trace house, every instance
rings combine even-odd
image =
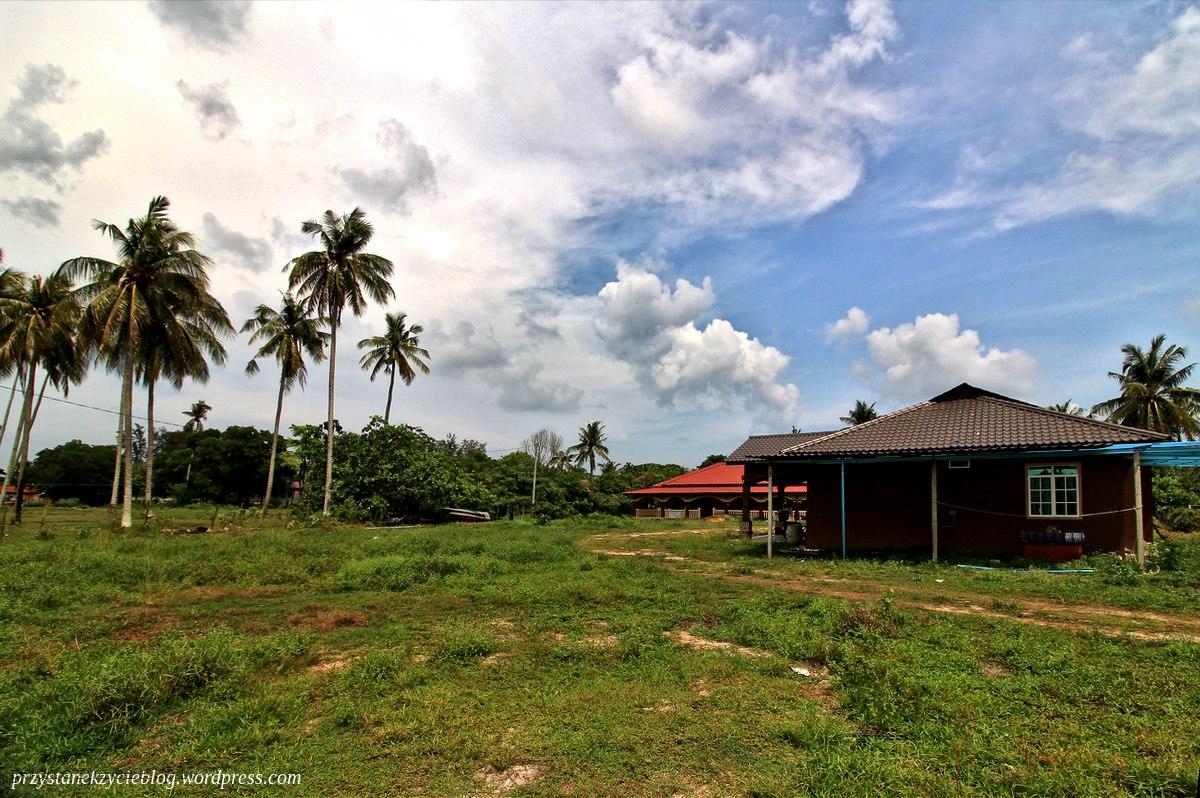
[[[42,500],[42,493],[32,486],[26,485],[23,490],[23,503],[34,503]],[[17,494],[17,485],[11,484],[7,487],[4,499],[5,504],[14,504]]]
[[[718,462],[660,482],[650,487],[628,491],[624,494],[634,499],[634,515],[638,517],[695,518],[738,513],[743,510],[743,492],[748,496],[748,517],[766,519],[766,482],[752,485],[746,484],[743,477],[744,465]],[[806,488],[798,483],[781,495],[775,509],[781,509],[789,505],[795,512],[801,512]]]
[[[745,483],[756,485],[769,478],[780,496],[796,485],[807,486],[806,546],[846,551],[955,554],[1062,559],[1093,551],[1141,552],[1151,539],[1153,510],[1149,466],[1200,463],[1197,444],[1172,442],[1159,433],[1056,412],[964,383],[931,399],[853,427],[798,440],[787,435],[751,437],[729,456],[730,462],[743,465]],[[742,532],[751,532],[751,513],[742,512]]]

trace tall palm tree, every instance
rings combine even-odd
[[[342,217],[328,209],[319,220],[309,220],[302,224],[301,231],[317,240],[322,248],[302,254],[290,262],[289,289],[298,291],[299,298],[311,309],[316,311],[329,325],[328,417],[326,427],[326,454],[323,508],[323,516],[330,513],[335,425],[334,411],[337,333],[346,307],[357,317],[365,312],[369,299],[382,304],[395,296],[388,280],[394,267],[390,260],[364,251],[373,236],[373,228],[360,208],[356,208]]]
[[[1200,390],[1185,386],[1195,367],[1195,363],[1183,363],[1187,356],[1187,347],[1166,344],[1165,334],[1152,338],[1149,349],[1145,350],[1128,343],[1120,347],[1124,356],[1121,372],[1110,372],[1109,376],[1117,381],[1120,388],[1119,396],[1096,405],[1092,412],[1112,422],[1162,432],[1175,438],[1192,440],[1200,436],[1200,423],[1197,418],[1200,407]]]
[[[868,404],[863,400],[856,400],[854,405],[847,415],[840,417],[840,421],[847,424],[854,425],[858,425],[878,418],[878,414],[875,408],[875,403]]]
[[[324,349],[330,335],[321,330],[319,319],[312,315],[290,294],[286,294],[278,311],[265,305],[259,305],[251,318],[242,325],[241,332],[251,333],[250,344],[262,344],[244,369],[249,376],[259,373],[258,358],[273,357],[281,368],[267,479],[261,514],[266,515],[272,495],[279,431],[284,395],[298,383],[303,389],[307,376],[307,365],[304,358],[306,353],[314,362],[321,362],[325,357]]]
[[[579,466],[586,462],[589,468],[589,474],[594,476],[596,462],[598,458],[605,462],[612,462],[606,444],[606,435],[601,421],[591,421],[580,428],[579,433],[578,443],[568,448],[567,452],[573,456],[573,462]]]
[[[384,420],[389,424],[395,378],[398,373],[405,385],[410,385],[418,372],[427,374],[431,371],[426,361],[430,356],[428,351],[420,346],[420,335],[423,331],[423,325],[406,326],[406,313],[389,314],[385,314],[385,333],[358,341],[358,348],[368,350],[360,360],[360,367],[370,370],[370,378],[373,382],[380,371],[387,370],[389,377],[389,383]]]
[[[17,490],[13,523],[20,523],[23,503],[22,491],[32,428],[48,382],[66,392],[71,383],[80,382],[86,371],[86,362],[76,337],[81,310],[68,279],[57,275],[46,277],[35,275],[26,279],[21,290],[0,298],[0,311],[4,319],[4,336],[0,346],[0,362],[24,372],[24,397],[13,452],[2,490],[6,495],[10,472],[15,468]],[[34,401],[39,366],[44,374],[36,407]]]
[[[152,319],[142,340],[142,350],[139,354],[138,377],[147,387],[147,438],[143,501],[146,519],[152,517],[155,436],[154,415],[155,385],[160,378],[166,378],[176,390],[180,390],[187,378],[206,384],[209,377],[208,360],[220,365],[226,363],[227,353],[219,338],[234,331],[224,309],[214,297],[206,293],[196,299],[195,304],[175,307],[170,317]]]
[[[566,451],[557,451],[552,454],[546,466],[555,470],[565,470],[573,464],[572,456]]]
[[[154,324],[171,318],[180,308],[219,307],[219,302],[208,293],[210,259],[195,249],[195,236],[178,228],[168,217],[170,202],[162,196],[153,198],[144,217],[129,220],[125,228],[96,220],[92,226],[114,243],[118,253],[117,263],[86,256],[67,260],[59,269],[67,278],[85,278],[90,281],[76,290],[81,300],[87,303],[82,329],[109,370],[119,370],[122,375],[122,439],[124,478],[121,527],[132,527],[133,484],[132,410],[134,383],[146,336],[156,334]]]
[[[193,403],[189,409],[182,413],[189,418],[183,427],[183,432],[189,434],[203,432],[205,422],[212,407],[206,401],[201,399]],[[190,483],[190,477],[195,451],[193,447],[190,452],[188,465],[185,474],[185,489]]]

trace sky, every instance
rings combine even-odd
[[[0,239],[9,267],[46,274],[70,257],[114,255],[90,220],[126,223],[160,193],[213,261],[212,288],[239,325],[259,303],[278,304],[289,259],[313,247],[299,226],[326,211],[363,207],[376,228],[371,250],[394,261],[395,300],[342,324],[336,416],[349,429],[382,412],[388,386],[359,370],[352,343],[379,331],[385,311],[402,311],[422,326],[433,372],[397,389],[392,420],[481,441],[499,455],[542,426],[572,438],[583,422],[602,420],[616,461],[698,463],[706,454],[728,452],[751,433],[833,428],[857,398],[888,412],[965,381],[1043,405],[1070,399],[1084,407],[1112,396],[1122,343],[1145,345],[1158,332],[1183,345],[1200,346],[1200,16],[1195,3],[909,2],[789,3],[58,3],[0,3]],[[256,378],[242,372],[253,351],[241,336],[207,384],[157,391],[157,417],[173,424],[196,398],[212,404],[211,425],[272,424],[277,372],[267,363]],[[73,438],[106,444],[115,432],[111,414],[47,400],[33,437],[32,451]],[[323,366],[285,402],[284,424],[324,419]],[[118,406],[118,380],[97,368],[69,399],[110,410]]]

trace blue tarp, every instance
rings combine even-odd
[[[1123,455],[1132,457],[1135,453],[1140,454],[1142,464],[1149,466],[1175,466],[1200,467],[1200,441],[1168,441],[1163,442],[1132,444],[1113,444],[1093,451],[1099,454]]]

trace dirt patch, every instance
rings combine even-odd
[[[238,588],[216,585],[202,585],[181,590],[177,595],[178,600],[187,602],[204,601],[215,601],[233,598],[261,598],[279,595],[283,592],[283,588],[273,587],[258,587]]]
[[[815,661],[809,660],[793,664],[790,669],[796,676],[797,690],[805,697],[815,702],[824,711],[831,712],[836,708],[837,702],[831,688],[831,674],[825,665]]]
[[[488,770],[480,771],[475,774],[477,779],[481,780],[488,791],[484,794],[495,796],[504,795],[533,782],[543,774],[545,770],[541,765],[514,765],[502,771]]]
[[[300,611],[289,615],[289,621],[295,626],[302,627],[319,632],[331,632],[337,629],[357,627],[367,623],[367,618],[363,613],[340,609],[326,608],[316,605],[309,605]]]
[[[113,637],[128,642],[142,642],[178,628],[178,619],[174,614],[157,607],[135,607],[123,615],[121,626],[113,632]]]
[[[581,638],[579,642],[581,645],[599,648],[606,648],[615,646],[618,642],[617,636],[613,635],[595,635]]]
[[[995,602],[991,596],[955,591],[944,591],[936,602],[921,598],[923,594],[900,585],[864,579],[843,579],[826,576],[794,576],[753,569],[738,571],[731,566],[673,555],[667,560],[667,552],[649,549],[596,549],[586,541],[582,544],[590,550],[613,555],[656,557],[667,568],[679,572],[860,602],[877,600],[887,596],[897,605],[946,614],[981,617],[1010,621],[1076,633],[1087,632],[1154,642],[1177,640],[1200,642],[1200,619],[1097,605],[1065,604],[1051,600],[1024,598],[1007,601],[1003,607],[984,607]],[[652,533],[612,533],[595,536],[592,540],[605,539],[620,546],[619,537],[628,540],[652,536],[703,533],[707,530],[687,530]]]
[[[712,690],[707,684],[704,679],[699,679],[692,683],[691,688],[694,695],[702,698],[711,696]]]
[[[728,642],[711,640],[699,637],[685,631],[675,631],[673,632],[663,632],[664,636],[683,646],[699,650],[719,650],[751,657],[764,657],[771,656],[770,652],[754,649]]]
[[[496,652],[482,658],[479,664],[483,667],[493,667],[502,663],[512,657],[508,652]]]
[[[333,658],[311,665],[308,669],[309,673],[320,674],[326,674],[346,667],[352,661],[350,656],[346,655],[340,655]]]
[[[997,679],[1011,676],[1012,672],[1006,667],[997,663],[991,662],[983,662],[980,666],[982,673],[989,678]]]

